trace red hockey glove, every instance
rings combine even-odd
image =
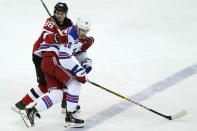
[[[81,51],[86,51],[94,42],[94,38],[92,37],[87,37],[83,40],[80,41],[83,43],[83,44],[81,48]]]
[[[68,43],[68,36],[65,34],[64,33],[62,37],[59,33],[57,33],[53,34],[55,33],[51,33],[49,34],[45,37],[45,41],[47,44],[51,44],[58,43],[56,44],[63,43]]]
[[[82,68],[79,69],[75,72],[77,81],[83,83],[83,85],[86,81],[86,70]]]
[[[62,37],[59,33],[57,33],[54,35],[54,39],[56,43],[68,43],[68,36],[65,34],[64,33]]]
[[[84,84],[86,81],[86,77],[84,76],[82,77],[76,77],[77,81],[80,82]]]

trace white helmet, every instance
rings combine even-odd
[[[78,17],[76,22],[76,26],[81,29],[88,30],[90,30],[90,23],[88,19],[86,18]]]

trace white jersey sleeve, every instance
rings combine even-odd
[[[60,64],[65,68],[71,71],[76,72],[79,68],[80,70],[81,66],[77,60],[76,61],[75,57],[71,56],[73,57],[71,57],[67,59],[63,59],[59,58]]]
[[[39,49],[38,47],[38,51],[37,49],[34,53],[35,54],[38,56],[42,57],[42,52],[47,51],[52,51],[56,53],[58,56],[59,48],[60,45],[59,44],[55,44],[51,45],[44,42],[42,44],[41,42]]]
[[[80,64],[84,61],[90,61],[92,60],[88,57],[86,52],[81,52],[76,55],[75,56],[77,60],[78,60]]]

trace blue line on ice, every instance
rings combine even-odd
[[[187,78],[197,73],[197,64],[195,64],[191,66],[184,69],[169,77],[149,87],[141,92],[138,93],[130,97],[133,100],[139,102],[145,100],[158,93],[172,86],[173,86]],[[79,130],[87,130],[96,126],[114,116],[126,110],[132,106],[134,106],[134,104],[130,104],[124,100],[123,101],[113,105],[106,109],[94,115],[86,120],[85,121],[85,127]],[[74,129],[68,129],[71,130],[76,130]]]

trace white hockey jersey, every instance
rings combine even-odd
[[[77,42],[75,42],[72,36],[68,35],[68,43],[66,44],[61,44],[59,47],[59,53],[58,57],[60,62],[63,67],[70,70],[74,72],[79,69],[81,68],[81,60],[77,60],[74,54],[75,54],[80,51],[80,49],[82,45],[82,43],[80,42],[75,43]],[[82,59],[84,59],[83,57]]]

